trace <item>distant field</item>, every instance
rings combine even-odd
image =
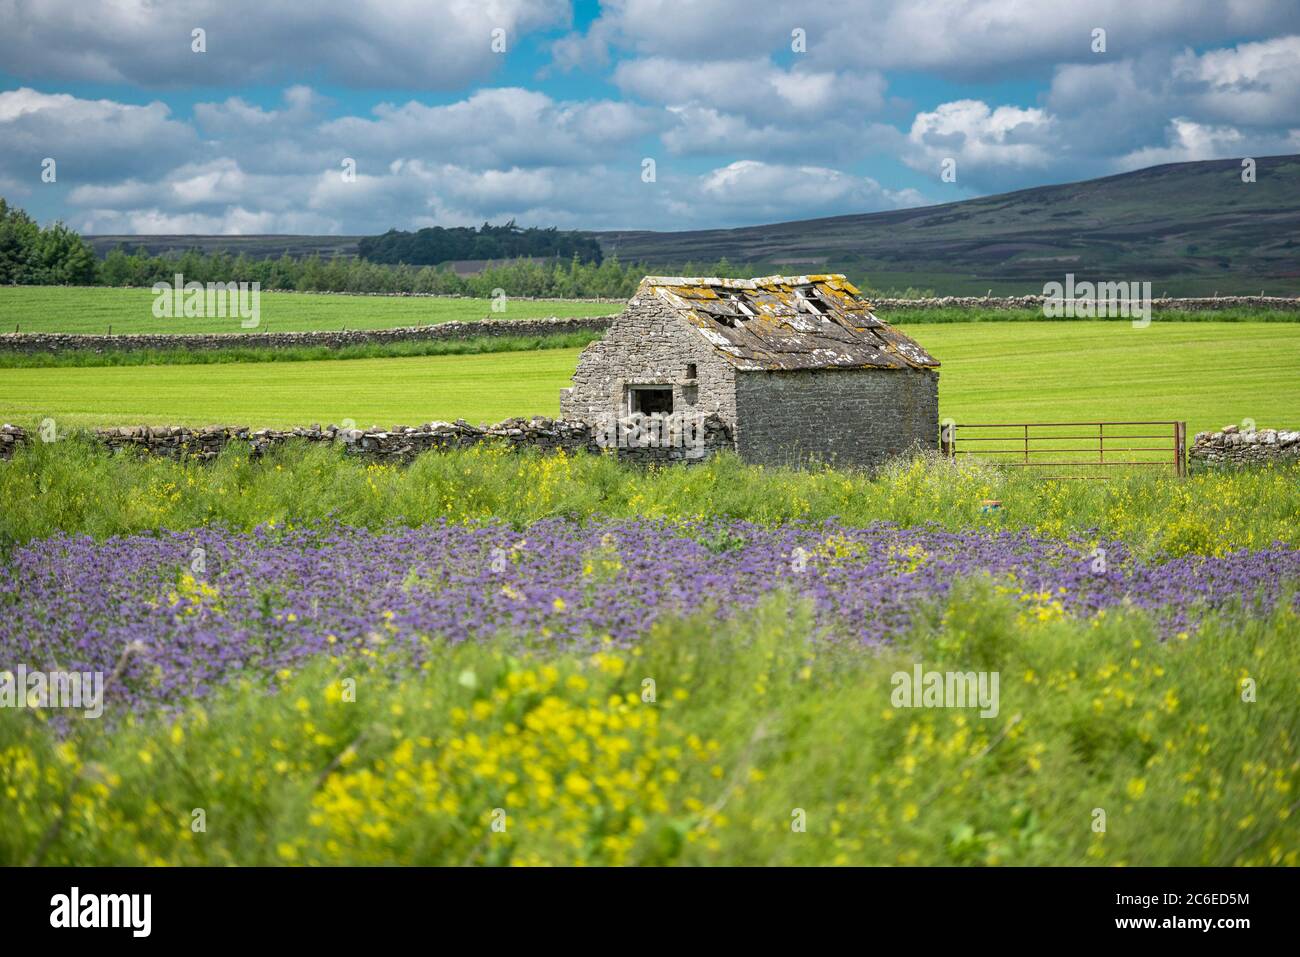
[[[150,290],[101,287],[56,287],[0,286],[0,332],[56,332],[94,334],[116,333],[227,333],[236,335],[246,331],[291,331],[387,328],[455,321],[600,316],[622,311],[618,303],[508,300],[505,313],[492,313],[491,300],[394,296],[390,297],[263,292],[260,298],[261,325],[255,330],[242,330],[238,319],[156,319],[152,313],[154,295]]]
[[[1251,418],[1260,426],[1300,427],[1300,325],[1270,323],[1158,323],[1141,330],[1122,323],[1081,321],[1069,324],[1028,322],[925,325],[908,330],[943,361],[940,384],[941,414],[966,422],[1086,420],[1185,419],[1193,432]],[[215,365],[0,369],[0,420],[30,424],[52,415],[61,425],[180,424],[296,425],[352,418],[360,425],[392,425],[461,417],[473,422],[495,421],[514,415],[557,415],[559,390],[568,384],[580,350],[566,349],[496,354]]]
[[[108,334],[224,333],[235,337],[244,332],[371,329],[488,319],[520,319],[614,315],[622,311],[621,303],[548,300],[508,300],[505,313],[492,313],[489,299],[475,299],[264,292],[260,299],[261,322],[257,330],[242,330],[237,319],[156,319],[152,314],[153,294],[147,289],[0,286],[0,333],[18,331]],[[951,309],[880,309],[880,316],[897,325],[980,322],[1042,322],[1038,310]],[[1154,322],[1300,322],[1300,311],[1243,308],[1230,311],[1158,313]],[[1130,319],[1117,319],[1110,321],[1129,326]],[[1061,319],[1059,323],[1076,323],[1075,319]]]

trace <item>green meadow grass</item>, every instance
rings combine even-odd
[[[472,642],[447,647],[430,635],[419,666],[395,654],[314,662],[271,688],[249,679],[176,715],[154,714],[126,725],[75,719],[62,739],[35,713],[0,708],[0,864],[97,865],[531,864],[758,865],[1297,865],[1300,843],[1297,675],[1300,670],[1300,621],[1285,601],[1270,619],[1233,625],[1211,621],[1192,638],[1162,642],[1147,617],[1123,610],[1091,620],[1036,621],[977,581],[925,617],[909,639],[884,649],[819,645],[809,640],[810,610],[776,596],[755,612],[723,625],[711,616],[659,623],[638,649],[589,655]],[[998,712],[981,718],[979,709],[896,707],[893,674],[924,671],[998,673]],[[1241,678],[1254,679],[1259,697],[1242,701]],[[344,678],[351,679],[355,700],[343,697]]]
[[[905,329],[942,361],[939,391],[941,416],[951,416],[959,423],[1165,420],[1184,420],[1191,434],[1252,418],[1259,427],[1300,428],[1300,325],[1276,323],[1156,323],[1139,330],[1126,323],[1082,322],[1078,323],[992,323],[922,326]]]
[[[988,322],[905,327],[941,361],[940,413],[962,422],[1185,420],[1192,433],[1251,418],[1260,427],[1300,427],[1300,325],[1283,323],[1155,323],[1142,330],[1125,323],[1080,321],[1074,323]],[[491,422],[515,415],[557,415],[560,390],[570,384],[579,349],[490,354],[268,363],[137,366],[110,368],[0,368],[0,420],[33,424],[48,416],[65,426],[156,424],[282,426],[353,419],[360,425],[412,424],[437,419]]]
[[[452,321],[602,316],[622,311],[619,303],[560,301],[507,300],[505,313],[493,313],[488,299],[345,295],[273,292],[260,293],[260,326],[252,331],[242,329],[238,318],[155,318],[152,311],[155,295],[147,288],[0,286],[0,333],[18,331],[96,334],[113,334],[202,333],[286,332],[290,331],[394,328]]]
[[[931,522],[953,530],[1027,528],[1044,537],[1121,540],[1140,555],[1220,555],[1235,549],[1265,547],[1276,541],[1300,548],[1300,466],[1196,474],[1181,480],[1169,470],[1143,470],[1104,482],[1044,482],[1019,472],[929,456],[893,463],[877,474],[826,469],[794,470],[748,466],[730,453],[689,468],[640,469],[603,455],[548,456],[489,446],[420,455],[409,466],[379,465],[325,444],[292,443],[253,461],[246,444],[234,444],[213,462],[177,462],[160,456],[107,455],[76,434],[70,440],[25,445],[0,471],[0,562],[15,545],[61,532],[103,537],[216,525],[244,531],[272,522],[276,527],[344,524],[378,529],[393,524],[502,521],[519,528],[549,517],[682,520],[724,519],[774,524],[835,519],[854,526],[885,520],[907,527]],[[979,503],[993,497],[1003,502],[999,512],[982,511]]]
[[[559,414],[559,390],[573,373],[579,349],[563,349],[453,356],[202,365],[171,365],[89,368],[7,369],[0,371],[0,417],[8,421],[38,421],[46,415],[67,426],[142,424],[234,424],[260,427],[336,423],[351,417],[359,427],[412,425],[434,419],[494,422],[516,415]]]

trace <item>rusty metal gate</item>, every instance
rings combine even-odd
[[[1042,477],[1056,479],[1106,479],[1118,468],[1171,468],[1178,477],[1186,476],[1186,423],[1181,421],[1075,422],[1039,423],[955,423],[948,420],[941,429],[941,449],[948,458],[977,458],[996,465],[1046,471]]]

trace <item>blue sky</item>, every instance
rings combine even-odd
[[[85,232],[361,233],[504,220],[569,228],[710,228],[908,207],[1188,160],[1300,152],[1300,5],[1251,0],[1219,5],[1171,0],[1069,2],[896,0],[614,0],[318,0],[310,5],[230,0],[121,1],[19,0],[0,34],[0,194],[47,222],[59,217]],[[205,30],[206,51],[192,49],[195,28]],[[493,35],[505,37],[506,52],[492,50]]]

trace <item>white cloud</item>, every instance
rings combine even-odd
[[[1205,116],[1232,122],[1262,126],[1300,123],[1300,36],[1285,36],[1262,42],[1244,43],[1230,49],[1210,50],[1200,56],[1188,50],[1174,61],[1174,74],[1177,79],[1193,86],[1192,100]]]
[[[810,165],[790,166],[742,159],[712,171],[696,179],[688,198],[703,206],[708,215],[751,223],[769,222],[777,218],[798,219],[908,207],[925,204],[925,198],[914,190],[891,191],[883,188],[873,179],[855,176],[830,168]]]
[[[281,215],[262,210],[252,210],[236,206],[217,214],[176,213],[155,208],[145,208],[126,211],[112,210],[91,210],[79,219],[80,228],[88,234],[124,234],[147,235],[174,234],[216,234],[239,235],[272,234],[331,234],[340,232],[336,221],[302,213]]]
[[[158,101],[140,107],[104,99],[88,100],[65,94],[46,94],[25,87],[0,93],[0,174],[20,183],[40,184],[42,159],[55,158],[59,182],[98,182],[164,171],[193,151],[199,140],[190,126],[172,118],[168,106]]]
[[[412,101],[400,106],[380,105],[371,117],[347,117],[322,124],[317,141],[331,144],[340,155],[398,157],[431,154],[454,158],[456,162],[477,166],[548,165],[589,162],[639,137],[650,134],[667,119],[660,111],[616,101],[558,102],[541,93],[520,88],[501,88],[479,91],[463,101],[433,107]]]
[[[376,87],[450,88],[487,76],[504,61],[491,49],[492,29],[505,29],[508,51],[532,31],[568,24],[571,10],[565,0],[315,0],[310,3],[267,4],[261,0],[189,0],[167,4],[146,0],[117,0],[113,3],[87,3],[83,0],[10,0],[0,6],[6,28],[0,34],[0,60],[9,74],[24,78],[136,84],[142,86],[267,83],[307,74],[347,86]],[[206,30],[206,53],[191,51],[193,29]]]
[[[1132,170],[1168,163],[1293,153],[1300,150],[1300,130],[1292,130],[1284,134],[1259,135],[1246,133],[1229,125],[1210,126],[1179,117],[1171,120],[1165,133],[1164,145],[1146,147],[1132,151],[1116,159],[1113,166],[1118,170]]]
[[[808,60],[822,68],[918,69],[965,77],[1030,65],[1092,59],[1091,32],[1097,26],[1106,29],[1109,55],[1123,57],[1172,42],[1199,45],[1224,37],[1300,31],[1300,7],[1268,0],[1236,0],[1230,3],[1190,3],[1185,0],[1091,0],[1086,4],[1073,0],[909,0],[772,0],[758,5],[749,0],[616,0],[602,5],[602,15],[585,35],[571,35],[555,47],[556,62],[569,68],[594,51],[606,57],[611,46],[645,57],[664,57],[696,63],[754,55],[754,51],[789,52],[792,28],[806,30]]]
[[[994,108],[980,100],[960,100],[942,104],[934,110],[917,114],[910,130],[904,159],[908,165],[939,178],[946,160],[956,160],[957,183],[983,185],[1008,180],[1013,181],[1025,171],[1050,167],[1062,142],[1055,119],[1042,109],[1002,105]]]
[[[623,91],[647,101],[676,106],[695,104],[750,116],[810,120],[835,110],[874,112],[882,108],[885,79],[877,72],[815,71],[798,64],[787,69],[762,59],[686,61],[659,56],[622,62],[614,71],[613,80]]]

